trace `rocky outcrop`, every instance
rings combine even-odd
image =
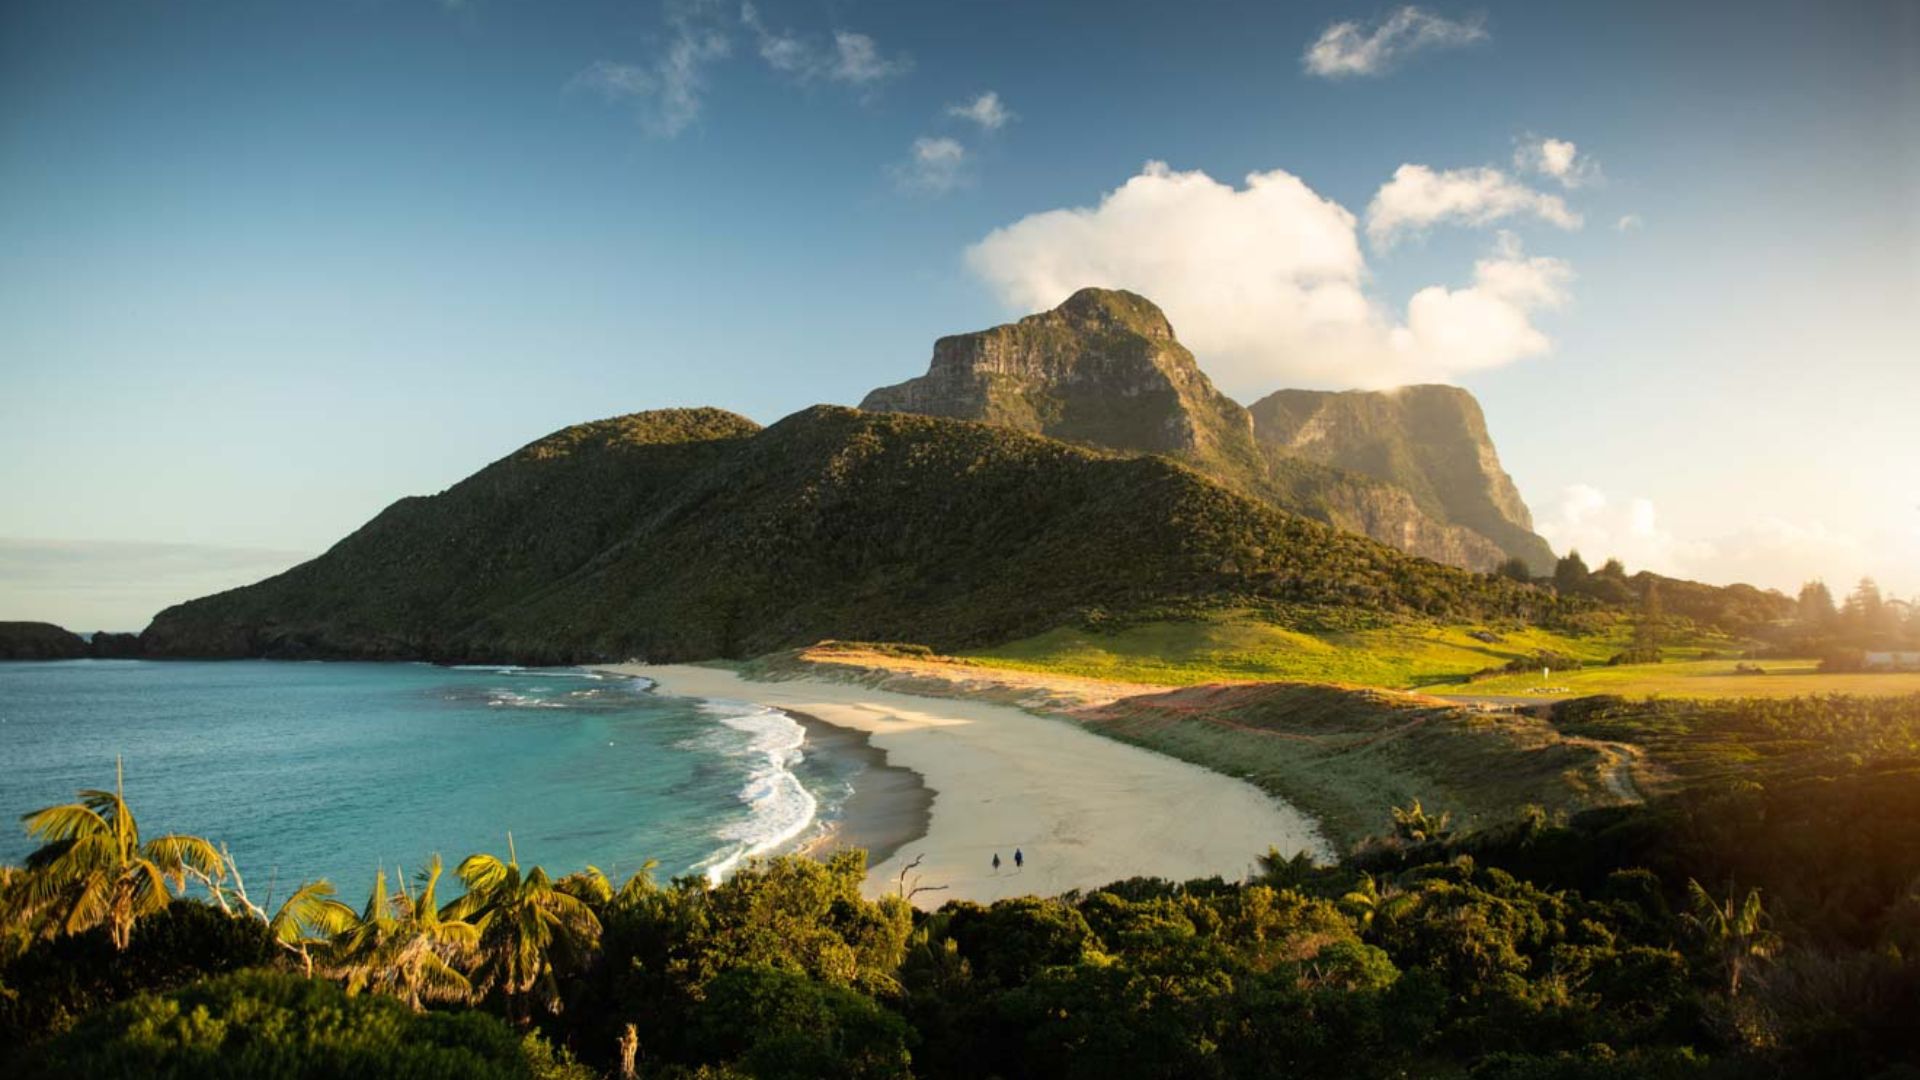
[[[1081,289],[1055,309],[992,329],[938,339],[927,375],[869,393],[859,407],[867,411],[914,413],[988,422],[1096,447],[1165,454],[1182,458],[1241,483],[1258,476],[1261,457],[1247,410],[1217,390],[1177,338],[1165,315],[1148,299],[1123,290]]]
[[[0,660],[43,660],[80,658],[89,655],[88,643],[76,635],[54,624],[42,622],[0,622]]]
[[[1471,530],[1494,543],[1505,555],[1522,557],[1540,575],[1551,571],[1554,555],[1545,541],[1534,533],[1531,515],[1514,484],[1501,465],[1479,404],[1469,392],[1453,386],[1425,385],[1386,391],[1332,392],[1283,389],[1251,405],[1257,439],[1271,454],[1308,460],[1371,477],[1405,491],[1422,511],[1438,522]]]
[[[1306,457],[1295,461],[1260,446],[1250,412],[1217,390],[1178,338],[1166,316],[1148,299],[1123,290],[1081,289],[1055,309],[987,330],[939,339],[926,375],[871,392],[861,403],[862,410],[912,413],[988,422],[1105,449],[1161,454],[1179,459],[1243,493],[1438,562],[1478,570],[1491,570],[1506,557],[1502,547],[1471,529],[1437,518],[1397,488]]]
[[[89,641],[89,653],[96,658],[137,658],[143,654],[143,648],[140,636],[134,633],[126,633],[99,631],[93,634]]]

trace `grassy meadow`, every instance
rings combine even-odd
[[[1718,636],[1691,635],[1665,647],[1666,663],[1607,666],[1606,660],[1630,647],[1633,629],[1626,617],[1587,635],[1545,629],[1407,622],[1354,630],[1302,630],[1236,612],[1209,619],[1143,623],[1113,632],[1066,626],[1003,645],[962,654],[984,666],[1174,686],[1237,681],[1294,681],[1336,683],[1461,695],[1567,697],[1594,694],[1706,697],[1777,697],[1837,693],[1874,696],[1920,692],[1920,674],[1821,673],[1814,658],[1744,661],[1735,658],[1750,644]],[[1471,676],[1544,651],[1579,659],[1583,668],[1554,670],[1544,683],[1538,669],[1469,681]],[[1742,663],[1760,667],[1766,675],[1735,674]]]
[[[1468,675],[1543,651],[1562,653],[1598,665],[1626,647],[1632,631],[1624,623],[1597,634],[1577,636],[1534,627],[1506,629],[1411,622],[1356,630],[1312,631],[1288,628],[1240,612],[1217,618],[1193,621],[1144,623],[1111,633],[1068,626],[1004,645],[963,654],[986,664],[1024,670],[1170,685],[1223,681],[1290,681],[1333,682],[1402,689],[1464,680]],[[1476,631],[1498,639],[1490,642],[1472,636]]]
[[[1429,691],[1445,694],[1506,695],[1568,698],[1599,694],[1639,697],[1660,696],[1694,698],[1776,698],[1836,694],[1870,697],[1920,693],[1920,673],[1872,673],[1820,672],[1818,660],[1806,659],[1740,661],[1718,659],[1586,668],[1553,673],[1544,688],[1554,692],[1544,693],[1539,671],[1481,680],[1466,686],[1432,686]],[[1759,668],[1764,674],[1736,673],[1740,664]]]

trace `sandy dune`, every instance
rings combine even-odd
[[[902,867],[920,855],[919,883],[948,887],[916,896],[919,905],[933,908],[950,899],[985,901],[1026,894],[1048,895],[1140,875],[1180,879],[1213,875],[1240,878],[1269,846],[1324,855],[1328,849],[1309,818],[1242,781],[998,703],[916,696],[821,680],[749,681],[725,669],[670,665],[613,665],[610,669],[653,679],[663,693],[758,703],[808,714],[822,721],[866,732],[892,763],[918,771],[935,793],[928,833],[876,867],[866,886],[870,896],[891,890]],[[1026,867],[1016,873],[1011,862],[1016,847],[1026,853]],[[1005,863],[997,874],[990,865],[996,851]]]

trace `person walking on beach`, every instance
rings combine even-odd
[[[998,873],[1002,865],[1000,856],[995,852],[992,859],[992,866],[995,873]]]
[[[1017,869],[1022,868],[1024,863],[1023,852],[1017,847],[1013,857],[1014,862]]]

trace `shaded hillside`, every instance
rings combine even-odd
[[[1551,571],[1554,556],[1546,542],[1534,533],[1530,512],[1498,458],[1479,405],[1469,392],[1452,386],[1426,385],[1383,391],[1332,392],[1282,389],[1250,406],[1258,441],[1277,457],[1302,458],[1369,476],[1405,490],[1422,510],[1439,521],[1470,529],[1496,543],[1506,554],[1524,558],[1539,575]]]
[[[91,654],[86,640],[52,623],[15,621],[11,622],[0,622],[0,660],[37,660],[81,658]]]
[[[341,656],[562,662],[635,656],[663,660],[754,654],[831,637],[919,641],[949,649],[1009,639],[1074,620],[1177,614],[1232,604],[1325,606],[1450,617],[1538,613],[1555,602],[1539,590],[1426,562],[1271,508],[1165,459],[1108,455],[990,425],[817,406],[764,430],[717,410],[653,412],[567,429],[492,465],[438,496],[402,500],[321,557],[267,581],[163,611],[144,637],[154,655]]]
[[[1105,449],[1170,455],[1188,463],[1241,492],[1435,561],[1490,571],[1507,556],[1500,546],[1469,529],[1445,522],[1395,486],[1313,460],[1274,455],[1256,442],[1254,421],[1247,410],[1217,390],[1176,336],[1166,316],[1150,300],[1125,290],[1081,288],[1057,308],[987,330],[938,339],[927,375],[871,391],[861,403],[863,410],[912,413],[982,421]]]

